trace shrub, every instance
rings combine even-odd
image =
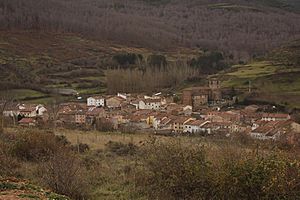
[[[104,118],[99,118],[101,119],[97,119],[96,122],[96,129],[100,131],[107,132],[115,131],[114,130],[114,126],[112,122]]]
[[[90,150],[89,146],[87,145],[89,144],[87,144],[80,143],[76,145],[72,145],[71,148],[73,151],[80,153],[84,153]]]
[[[193,67],[194,67],[200,70],[201,72],[211,74],[227,68],[229,67],[228,64],[225,63],[224,60],[223,54],[220,52],[216,52],[212,51],[214,52],[207,52],[204,54],[196,58],[194,58],[188,63]]]
[[[51,133],[47,133],[39,132],[33,131],[35,132],[31,132],[23,134],[17,137],[12,147],[12,154],[21,160],[30,161],[48,160],[50,154],[52,154],[56,152],[62,147],[65,145],[65,141],[60,138],[58,138]]]
[[[85,168],[81,164],[81,162],[77,156],[72,152],[64,149],[59,149],[61,150],[51,155],[48,161],[40,164],[39,168],[38,173],[41,178],[42,183],[49,187],[56,192],[62,194],[66,195],[74,199],[78,199],[79,200],[88,198],[89,190],[89,183],[87,179]]]
[[[141,55],[137,55],[133,53],[125,53],[121,54],[117,54],[113,56],[113,60],[117,62],[118,64],[122,66],[127,65],[132,65],[136,63],[137,59],[142,59],[142,56]]]
[[[16,176],[17,174],[17,170],[20,166],[20,163],[14,158],[9,154],[8,149],[9,151],[9,146],[4,144],[1,141],[0,144],[0,176],[5,176],[3,177],[10,176]]]
[[[133,155],[137,152],[137,146],[131,143],[127,144],[126,144],[119,142],[115,142],[109,141],[106,145],[107,150],[116,154],[120,156]]]
[[[164,55],[160,55],[155,54],[151,55],[150,55],[147,60],[149,65],[151,66],[158,67],[165,67],[167,65],[167,61],[165,56]]]
[[[142,167],[138,169],[136,179],[137,185],[142,185],[142,190],[146,192],[151,199],[210,199],[213,194],[213,190],[215,187],[210,169],[210,164],[207,159],[203,148],[200,146],[193,148],[189,148],[183,147],[177,143],[170,144],[152,144],[143,151]]]
[[[295,159],[290,158],[276,151],[267,154],[265,153],[261,154],[256,151],[253,153],[248,149],[244,151],[233,149],[227,149],[223,146],[213,147],[205,147],[201,146],[191,147],[186,147],[179,143],[163,144],[158,144],[155,142],[146,145],[143,149],[140,161],[135,170],[135,179],[136,185],[139,185],[139,192],[146,193],[150,199],[232,199],[258,200],[261,199],[298,199],[300,195],[300,161]]]

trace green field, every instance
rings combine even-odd
[[[274,103],[291,108],[300,108],[300,67],[298,59],[300,49],[298,44],[299,40],[274,51],[264,58],[259,60],[255,60],[245,65],[238,65],[234,66],[228,70],[222,72],[217,75],[223,81],[222,84],[224,88],[235,88],[245,92],[239,97],[242,99],[246,97],[251,100]],[[247,93],[250,86],[252,92],[251,94]]]

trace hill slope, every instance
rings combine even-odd
[[[279,8],[293,7],[296,1],[271,0],[257,1],[235,0],[190,0],[186,1],[174,0],[157,0],[153,1],[145,0],[101,0],[93,1],[75,0],[71,1],[67,0],[41,0],[37,2],[33,0],[3,0],[0,4],[0,28],[5,30],[12,29],[19,29],[53,31],[62,31],[82,34],[86,37],[91,37],[99,39],[107,39],[130,46],[135,44],[158,49],[163,49],[176,46],[197,47],[204,49],[218,49],[233,55],[236,60],[250,59],[253,55],[262,54],[288,40],[296,39],[300,32],[300,15]]]
[[[256,60],[246,65],[237,65],[228,70],[217,75],[224,81],[223,84],[224,87],[233,87],[242,91],[244,91],[242,98],[246,98],[246,100],[255,101],[262,101],[274,103],[293,108],[300,108],[300,61],[299,57],[300,53],[300,41],[295,41],[273,51],[265,58]],[[252,92],[248,92],[249,88]]]
[[[46,103],[50,101],[51,97],[49,93],[56,93],[66,88],[72,92],[74,90],[82,95],[89,95],[102,93],[106,91],[106,83],[105,70],[112,65],[112,57],[117,54],[128,53],[132,53],[139,54],[146,57],[155,53],[160,53],[164,55],[171,61],[176,59],[189,57],[198,54],[199,50],[178,47],[163,51],[156,51],[152,49],[135,46],[127,46],[105,41],[87,39],[77,34],[56,33],[33,31],[0,31],[0,89],[5,90],[9,89],[12,94],[20,100],[25,100],[33,102],[39,102]]]

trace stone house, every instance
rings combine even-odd
[[[106,100],[106,106],[111,109],[121,109],[122,102],[123,103],[125,100],[123,98],[116,96],[112,96],[114,97],[111,97],[107,99]]]

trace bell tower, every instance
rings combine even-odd
[[[221,83],[218,79],[214,78],[213,79],[209,79],[209,88],[213,90],[218,89],[222,88],[221,87]]]

